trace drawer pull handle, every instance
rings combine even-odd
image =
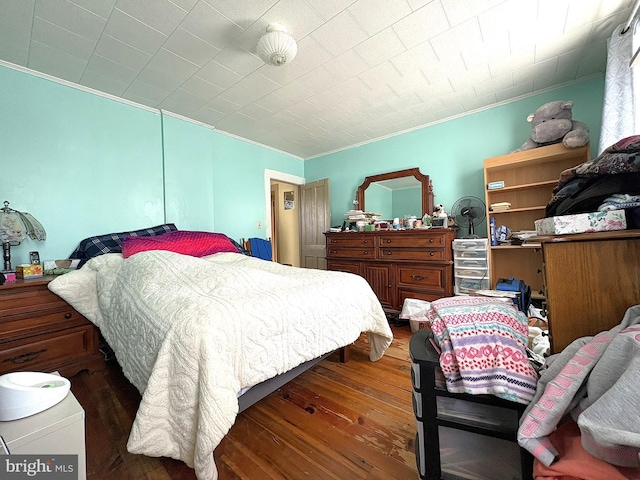
[[[17,364],[21,364],[29,362],[37,359],[42,353],[46,352],[46,349],[40,349],[42,350],[21,354],[17,355],[13,357],[3,360],[3,362],[11,362]]]
[[[434,252],[430,252],[429,254],[430,256],[434,256],[435,253]]]
[[[390,244],[391,242],[391,240],[389,239],[387,239],[385,240],[387,244]]]
[[[70,319],[72,317],[72,313],[68,312],[66,314],[65,312],[64,318],[66,319]]]
[[[387,255],[390,256],[392,253],[392,251],[387,251]]]
[[[429,243],[433,243],[434,241],[434,239],[430,238],[429,241]]]
[[[364,251],[363,254],[363,255],[367,255],[368,253],[368,251]]]
[[[427,279],[427,277],[426,276],[418,275],[411,275],[411,278],[415,280],[420,281]]]

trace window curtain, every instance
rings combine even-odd
[[[635,22],[626,30],[626,24],[622,24],[616,28],[607,42],[608,46],[601,134],[598,149],[598,155],[606,148],[623,138],[639,133],[637,114],[639,110],[636,106],[640,92],[638,88],[638,79],[640,72],[633,72],[640,67],[634,69],[629,66],[633,53],[638,46],[634,45],[640,36],[635,33]]]

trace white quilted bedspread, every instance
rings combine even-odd
[[[143,395],[127,445],[129,452],[180,459],[194,468],[199,479],[217,479],[213,451],[233,424],[238,411],[237,394],[241,388],[253,385],[286,371],[306,361],[351,343],[363,332],[368,332],[371,361],[379,360],[392,341],[392,333],[380,304],[364,279],[351,274],[290,267],[234,253],[224,253],[198,258],[162,251],[148,251],[125,259],[119,254],[107,254],[94,258],[79,270],[60,276],[48,285],[51,290],[66,300],[98,327],[112,348],[126,376]]]

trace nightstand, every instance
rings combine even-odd
[[[69,377],[84,369],[91,371],[104,368],[104,359],[99,350],[99,340],[98,329],[61,298],[47,289],[48,284],[56,276],[46,276],[38,279],[19,280],[0,285],[0,374],[16,371],[58,371],[62,376]]]

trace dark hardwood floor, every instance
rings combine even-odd
[[[410,369],[408,345],[411,334],[409,326],[393,326],[395,341],[379,362],[369,362],[367,340],[364,334],[351,348],[351,357],[349,363],[341,364],[337,352],[239,415],[234,425],[214,453],[220,479],[350,480],[417,479],[414,450],[415,423],[412,411]],[[86,411],[87,479],[91,480],[162,479],[196,479],[194,472],[182,462],[165,458],[154,458],[127,453],[127,439],[140,399],[138,392],[125,378],[116,362],[109,361],[105,370],[93,373],[82,372],[72,378],[72,391]]]

